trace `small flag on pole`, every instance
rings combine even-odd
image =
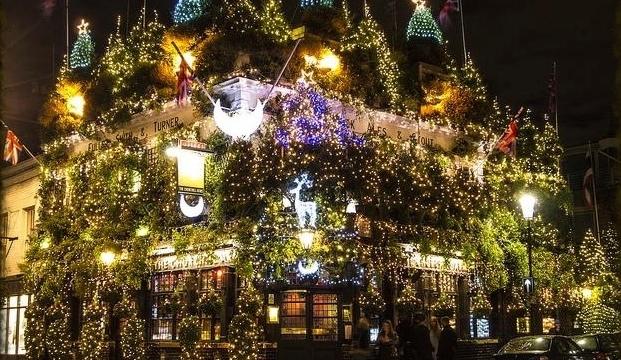
[[[593,208],[593,193],[592,195],[593,187],[593,179],[594,175],[592,162],[591,159],[591,153],[590,148],[586,155],[587,167],[584,175],[583,182],[583,186],[585,203],[588,208]]]
[[[518,132],[518,120],[523,110],[523,106],[513,118],[509,124],[503,135],[500,137],[495,146],[499,150],[504,153],[515,157],[516,153],[516,148]]]
[[[452,26],[452,22],[450,16],[452,13],[460,11],[458,1],[456,0],[446,0],[440,11],[438,17],[438,21],[443,28],[447,29]]]
[[[12,165],[16,165],[19,160],[19,152],[22,151],[23,147],[18,138],[11,130],[7,130],[7,133],[5,141],[4,154],[4,160],[11,163]]]

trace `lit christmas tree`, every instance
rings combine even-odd
[[[618,234],[614,226],[615,225],[611,223],[606,226],[602,232],[602,244],[605,250],[605,254],[609,264],[614,271],[618,271],[621,267],[621,250],[618,237]]]
[[[290,39],[290,29],[288,23],[284,17],[282,9],[282,0],[267,0],[264,4],[260,15],[260,19],[262,31],[278,43],[283,43]]]
[[[430,8],[426,6],[424,0],[415,0],[416,8],[410,20],[407,31],[407,39],[411,40],[416,38],[421,39],[428,39],[438,43],[442,43],[442,33],[431,12]]]
[[[198,18],[205,13],[207,5],[207,0],[179,0],[175,7],[173,11],[173,20],[175,24],[182,24],[187,23],[194,20]]]
[[[621,327],[621,324],[618,312],[611,308],[602,304],[597,301],[586,304],[583,309],[577,315],[576,321],[585,333],[589,334],[600,333],[613,333],[619,331]]]
[[[78,37],[74,45],[70,55],[70,66],[72,69],[83,68],[90,68],[94,55],[95,47],[88,28],[89,24],[83,18],[78,28]]]
[[[79,347],[81,359],[90,360],[101,359],[105,345],[104,336],[106,313],[99,301],[96,295],[84,308],[84,323],[81,330],[80,337]]]
[[[582,259],[581,268],[583,279],[588,286],[594,286],[601,285],[602,276],[606,274],[609,267],[602,247],[599,241],[594,236],[590,228],[585,235],[585,236],[579,250],[579,254],[578,258]]]
[[[303,9],[304,8],[315,6],[322,6],[329,7],[333,6],[333,0],[300,0],[300,5]]]
[[[257,316],[259,315],[261,307],[261,296],[249,282],[247,286],[242,292],[237,300],[236,313],[231,321],[229,331],[229,336],[232,346],[230,357],[231,360],[255,360],[259,359],[259,344],[262,334],[261,328],[257,325]]]

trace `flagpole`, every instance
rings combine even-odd
[[[558,116],[558,91],[557,70],[557,63],[555,60],[553,63],[553,67],[554,95],[554,103],[555,123],[557,135],[560,139],[559,127]]]
[[[65,0],[65,5],[66,25],[66,63],[67,69],[68,69],[70,65],[69,52],[69,0]]]
[[[21,144],[24,149],[28,154],[30,156],[42,167],[43,167],[43,165],[32,153],[25,144]],[[5,129],[10,130],[10,128],[3,122],[5,121],[0,120],[0,123]]]
[[[462,40],[464,59],[464,67],[466,66],[467,62],[468,54],[467,56],[466,41],[465,34],[464,15],[464,11],[463,4],[462,0],[458,0],[459,2],[460,21],[461,25]]]
[[[596,179],[596,171],[594,163],[591,143],[589,140],[588,146],[589,156],[591,168],[593,172],[592,183],[593,196],[594,204],[594,209],[595,223],[597,234],[597,240],[600,241],[600,231],[599,216],[598,209]]]

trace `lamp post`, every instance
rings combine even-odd
[[[534,212],[537,199],[532,194],[526,193],[520,197],[519,201],[523,216],[527,223],[527,240],[528,262],[528,277],[524,282],[524,288],[529,297],[530,313],[530,332],[534,334],[534,326],[535,322],[533,318],[534,316],[534,309],[530,297],[534,291],[535,283],[532,268],[532,236],[533,238],[532,229],[532,221],[534,217]]]

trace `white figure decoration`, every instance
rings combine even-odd
[[[305,188],[307,189],[312,187],[312,181],[306,172],[294,180],[295,187],[288,191],[295,195],[294,207],[297,215],[300,228],[315,228],[317,215],[317,204],[313,201],[302,201],[301,199],[300,192]]]
[[[219,129],[228,135],[232,136],[233,140],[242,139],[246,140],[256,131],[257,131],[263,120],[264,111],[264,104],[259,100],[257,100],[257,104],[254,110],[249,110],[247,106],[243,102],[241,108],[226,114],[222,108],[218,98],[214,106],[214,120]]]

